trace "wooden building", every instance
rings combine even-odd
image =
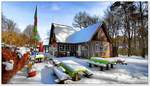
[[[86,28],[82,29],[79,31],[74,30],[73,28],[69,26],[63,25],[52,23],[51,28],[50,35],[49,44],[51,47],[55,47],[56,49],[55,55],[59,57],[62,56],[72,56],[83,57],[87,57],[87,58],[92,56],[105,57],[110,57],[112,54],[112,47],[111,40],[108,34],[107,33],[105,25],[106,24],[98,23],[89,26]]]

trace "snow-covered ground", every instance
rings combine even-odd
[[[72,60],[86,67],[93,72],[94,75],[90,78],[86,78],[86,77],[81,78],[81,80],[72,82],[73,83],[81,84],[85,83],[85,84],[89,83],[104,84],[106,83],[107,84],[117,83],[122,84],[147,84],[148,82],[148,60],[140,57],[134,56],[129,57],[125,56],[118,56],[125,59],[128,64],[127,65],[123,65],[119,64],[115,65],[116,66],[112,69],[102,71],[101,72],[99,67],[95,67],[89,68],[88,66],[87,59],[78,58],[72,57],[63,57],[55,58],[60,61],[67,60]],[[20,71],[11,79],[9,83],[16,84],[32,84],[36,83],[36,84],[40,83],[47,84],[55,84],[55,81],[53,80],[57,79],[57,77],[53,75],[52,67],[53,67],[50,63],[46,62],[42,62],[44,63],[38,63],[34,65],[34,67],[37,71],[38,72],[36,76],[32,78],[26,78],[24,73],[21,71]]]

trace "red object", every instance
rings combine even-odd
[[[28,73],[28,77],[34,77],[36,75],[36,71],[33,71]]]
[[[40,42],[39,45],[39,52],[43,52],[44,50],[43,42]]]

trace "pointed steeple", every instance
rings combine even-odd
[[[40,38],[38,34],[37,25],[37,5],[36,7],[34,17],[34,22],[33,35],[33,39],[37,41],[39,41]]]

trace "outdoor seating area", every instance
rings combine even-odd
[[[110,66],[112,69],[113,67],[113,66],[117,64],[117,59],[115,58],[105,58],[95,57],[91,57],[91,59],[86,59],[86,64],[89,64],[89,67],[86,66],[81,64],[82,63],[69,59],[63,60],[61,61],[59,57],[49,57],[43,54],[39,53],[40,54],[30,56],[29,60],[28,61],[25,65],[24,70],[23,70],[25,74],[27,71],[27,76],[25,77],[31,78],[37,76],[38,72],[37,71],[33,66],[36,64],[38,64],[45,63],[45,61],[48,65],[52,65],[53,76],[55,76],[58,78],[54,80],[56,84],[57,83],[70,83],[74,82],[79,81],[83,78],[85,77],[88,78],[92,78],[94,74],[92,70],[90,69],[94,66],[95,68],[96,66],[100,67],[100,70],[103,71],[104,69],[108,70]],[[43,60],[37,60],[37,58],[39,59],[39,58]],[[52,58],[50,59],[44,59],[46,58]],[[68,58],[66,57],[60,57],[63,58]],[[76,59],[76,57],[72,57],[75,59]],[[51,56],[53,55],[48,55]]]
[[[55,81],[58,83],[65,83],[65,81],[70,80],[77,81],[81,80],[82,76],[89,78],[92,77],[93,74],[91,70],[89,69],[94,66],[94,67],[96,66],[100,67],[100,70],[103,71],[104,69],[109,70],[109,69],[114,67],[114,65],[118,64],[117,61],[119,60],[125,62],[125,60],[124,59],[120,60],[120,58],[108,58],[94,57],[90,57],[92,58],[86,61],[89,65],[90,68],[88,68],[72,60],[66,60],[60,61],[55,58],[52,59],[52,62],[54,66],[53,71],[54,71],[54,75],[56,75],[58,79]]]
[[[54,72],[54,76],[55,74],[58,78],[59,79],[55,82],[59,83],[63,83],[67,80],[70,80],[77,81],[81,79],[81,76],[89,77],[93,75],[93,74],[90,70],[78,63],[72,60],[59,61],[55,59],[53,59],[52,62],[54,66],[53,70]]]

